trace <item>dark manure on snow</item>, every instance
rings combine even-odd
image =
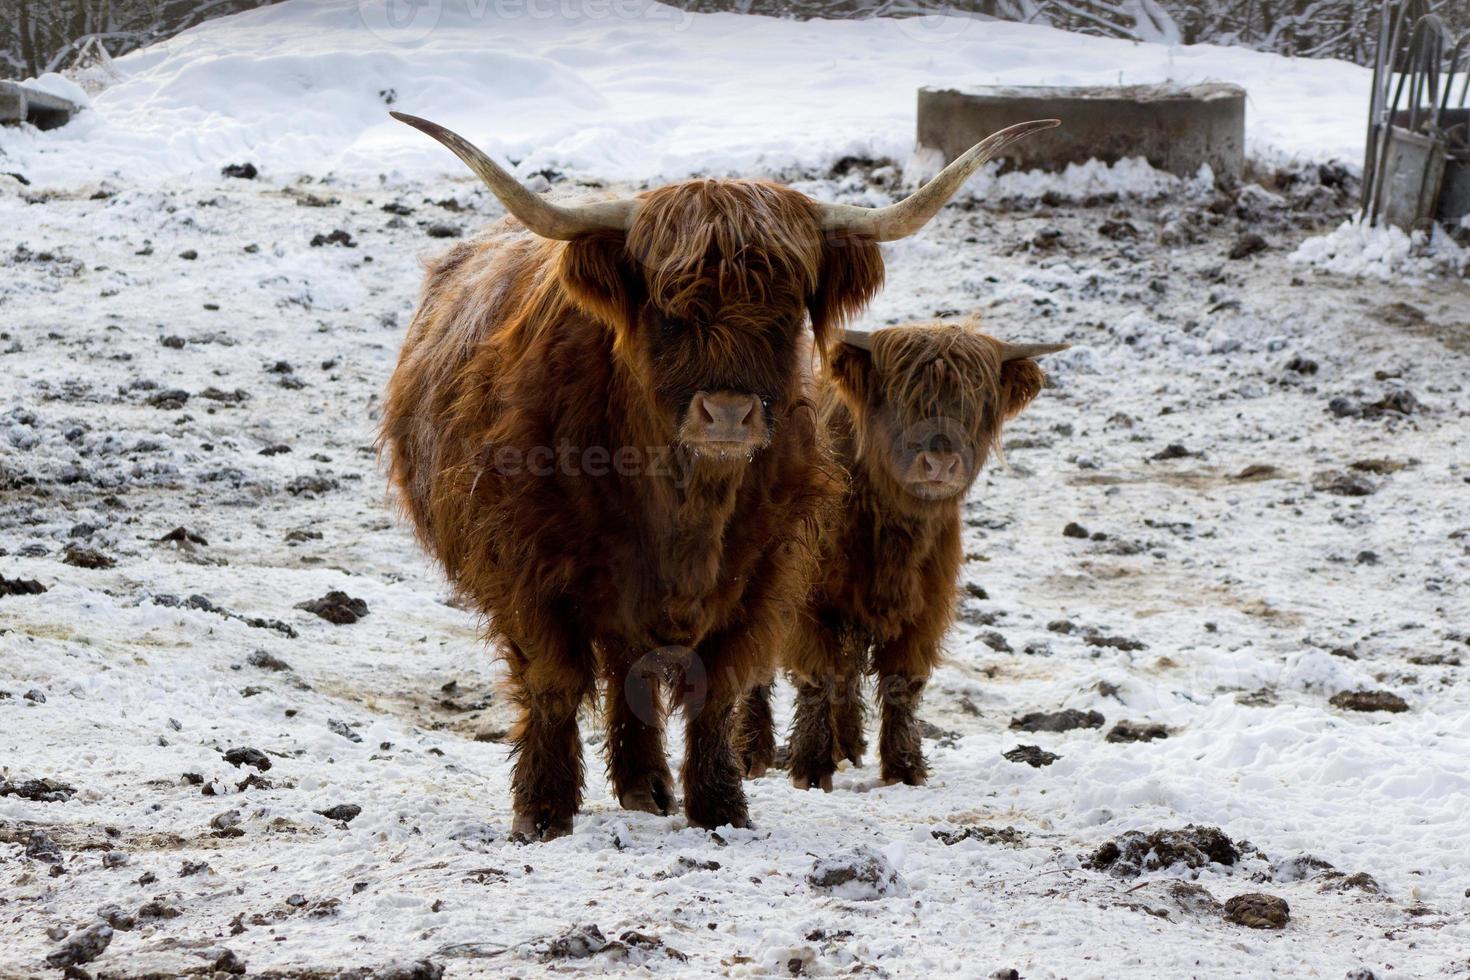
[[[329,622],[340,625],[351,624],[368,615],[368,604],[363,600],[351,597],[343,592],[334,590],[319,598],[298,604],[296,608],[310,612]]]
[[[1103,726],[1105,719],[1100,712],[1093,710],[1085,712],[1071,708],[1058,712],[1032,712],[1011,720],[1010,730],[1030,732],[1049,732],[1060,733],[1082,728],[1096,729]]]
[[[1003,753],[1003,757],[1013,763],[1024,763],[1036,768],[1048,766],[1061,758],[1059,755],[1046,751],[1035,745],[1020,744],[1015,748]]]
[[[1380,712],[1401,713],[1409,710],[1409,706],[1403,698],[1391,692],[1379,690],[1377,691],[1346,691],[1340,692],[1329,699],[1331,705],[1340,709],[1361,712]]]
[[[1228,866],[1234,866],[1242,857],[1242,847],[1217,828],[1191,825],[1179,830],[1159,830],[1149,833],[1131,831],[1103,844],[1084,861],[1085,866],[1120,877],[1133,878],[1146,871],[1155,871],[1179,865],[1189,868],[1200,868],[1213,863]]]
[[[31,779],[14,782],[0,778],[0,797],[13,796],[34,802],[66,802],[74,795],[75,789],[68,784],[49,778]]]
[[[38,581],[22,579],[9,579],[0,574],[0,597],[20,595],[38,595],[46,592],[47,588]]]
[[[1123,720],[1116,724],[1105,737],[1105,741],[1111,743],[1146,742],[1169,737],[1169,732],[1166,726],[1158,723],[1138,722]]]
[[[1260,929],[1283,929],[1288,921],[1290,914],[1288,903],[1279,897],[1258,893],[1248,893],[1231,898],[1225,903],[1224,914],[1226,920],[1246,927]]]

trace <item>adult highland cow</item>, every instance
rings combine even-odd
[[[846,330],[818,394],[819,410],[840,462],[849,475],[844,503],[823,531],[820,569],[807,611],[798,618],[781,658],[799,686],[790,747],[790,777],[798,788],[832,788],[832,775],[843,758],[859,764],[865,748],[862,676],[875,674],[881,715],[879,751],[882,780],[919,786],[928,776],[914,710],[940,654],[940,643],[952,620],[961,559],[961,502],[999,438],[1003,423],[1017,414],[1042,390],[1043,374],[1032,358],[1064,349],[1066,345],[1007,344],[964,324],[936,322],[865,332]],[[748,775],[764,773],[774,749],[767,684],[748,694],[741,717],[741,750]]]
[[[580,803],[583,770],[576,712],[604,680],[608,771],[623,807],[667,814],[675,797],[664,750],[659,684],[646,681],[647,668],[671,665],[688,727],[682,779],[685,813],[696,826],[747,825],[747,808],[729,730],[733,711],[749,687],[769,674],[784,628],[807,590],[812,561],[811,532],[837,487],[801,383],[806,319],[818,348],[881,287],[884,270],[877,243],[913,234],[931,218],[971,172],[1012,140],[1055,123],[1024,124],[987,138],[904,202],[876,209],[821,204],[777,184],[745,180],[695,180],[620,199],[561,206],[535,196],[469,142],[431,122],[393,113],[447,146],[484,181],[514,216],[431,263],[419,306],[388,389],[381,428],[392,478],[420,539],[479,611],[508,663],[508,684],[521,714],[514,736],[513,831],[540,841],[567,834]]]

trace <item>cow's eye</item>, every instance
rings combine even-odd
[[[687,323],[681,319],[665,316],[660,317],[660,331],[662,336],[666,339],[672,339],[686,332],[687,330]]]

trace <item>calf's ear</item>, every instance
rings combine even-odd
[[[1045,385],[1045,374],[1033,359],[1025,358],[1002,363],[999,384],[1000,391],[999,406],[1003,419],[1009,420],[1019,414],[1039,393]]]
[[[624,237],[620,232],[585,234],[567,242],[563,248],[556,272],[578,306],[590,315],[611,325],[621,341],[631,335],[639,306],[644,300],[643,281],[627,254]]]
[[[872,354],[867,350],[841,342],[840,338],[832,345],[828,360],[828,373],[845,399],[855,408],[868,403],[875,384]]]

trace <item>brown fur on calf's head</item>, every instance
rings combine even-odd
[[[1046,377],[1032,359],[1003,360],[1004,344],[968,324],[935,322],[884,329],[872,335],[871,351],[840,343],[832,356],[830,371],[840,398],[852,416],[858,461],[877,484],[901,492],[895,496],[932,500],[951,499],[970,487],[992,450],[998,450],[1001,425],[1019,413],[1040,392]]]

